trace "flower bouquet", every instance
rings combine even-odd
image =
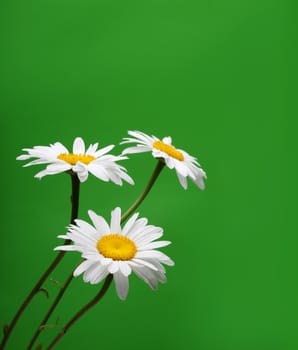
[[[10,323],[4,326],[4,335],[0,346],[1,350],[5,349],[16,325],[35,295],[42,290],[45,282],[61,262],[67,251],[74,251],[80,253],[82,262],[75,266],[62,286],[37,327],[25,349],[29,350],[52,349],[79,319],[102,299],[113,282],[118,296],[122,301],[127,298],[129,287],[129,276],[133,273],[145,282],[155,291],[158,286],[158,282],[165,283],[166,279],[165,265],[174,266],[173,260],[158,249],[168,246],[172,242],[159,239],[163,236],[163,229],[148,223],[147,218],[141,218],[136,210],[146,197],[164,168],[175,169],[179,182],[183,188],[187,189],[187,178],[191,179],[200,189],[205,189],[204,181],[207,177],[197,160],[182,149],[175,148],[172,144],[171,137],[158,138],[138,131],[128,131],[130,137],[124,138],[119,145],[136,144],[124,149],[120,155],[116,156],[109,153],[115,145],[109,145],[103,148],[98,149],[98,143],[92,144],[86,149],[83,139],[78,137],[74,140],[72,152],[59,142],[46,146],[38,146],[22,149],[27,153],[17,157],[17,161],[31,160],[23,166],[41,165],[45,164],[46,168],[37,173],[35,177],[41,180],[44,176],[65,173],[70,176],[72,188],[71,201],[71,218],[66,234],[57,236],[65,241],[53,250],[58,252],[52,262],[45,270],[19,308]],[[110,181],[120,186],[125,182],[134,186],[134,181],[128,174],[126,168],[117,163],[128,159],[127,154],[151,152],[156,161],[153,173],[143,191],[129,209],[123,213],[120,207],[113,208],[109,221],[91,209],[88,212],[90,223],[78,218],[79,203],[80,184],[88,180],[89,173],[105,182]],[[56,337],[46,346],[37,342],[40,333],[44,330],[57,305],[61,301],[73,278],[82,275],[85,283],[101,285],[97,294],[82,307],[73,316],[57,333]]]

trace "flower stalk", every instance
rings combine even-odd
[[[45,316],[42,321],[41,321],[39,326],[35,332],[27,348],[27,350],[31,350],[32,349],[35,342],[40,334],[44,328],[59,302],[62,298],[73,278],[73,271],[68,277],[64,284],[61,288],[54,301],[48,310]]]
[[[0,345],[0,349],[3,350],[5,347],[9,338],[17,323],[21,316],[32,300],[36,294],[40,291],[42,286],[46,280],[49,276],[62,260],[66,252],[64,251],[60,251],[52,262],[37,282],[20,307],[9,325],[5,327],[4,334],[2,341]],[[78,178],[75,174],[71,174],[72,189],[71,200],[72,205],[71,216],[71,223],[73,223],[75,219],[78,215],[79,202],[79,198],[80,182]],[[70,240],[65,240],[64,245],[70,244]]]
[[[137,200],[135,202],[123,215],[120,222],[124,222],[138,207],[143,201],[146,197],[147,195],[150,191],[158,177],[165,165],[164,161],[159,160],[149,181],[144,190]]]
[[[76,313],[76,314],[61,330],[58,334],[46,349],[47,350],[53,349],[54,347],[61,339],[74,324],[89,310],[101,300],[107,291],[113,279],[113,275],[109,274],[106,278],[104,283],[98,294],[88,303]]]

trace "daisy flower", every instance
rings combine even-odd
[[[204,179],[207,179],[206,173],[201,167],[196,158],[191,156],[183,150],[175,148],[172,144],[172,140],[171,137],[165,137],[161,140],[154,136],[155,135],[150,136],[139,131],[128,131],[128,134],[132,136],[132,138],[125,138],[120,144],[129,143],[137,143],[136,146],[127,148],[121,153],[124,155],[133,153],[152,152],[153,157],[163,160],[167,167],[175,170],[180,183],[185,190],[187,187],[187,176],[201,189],[205,189]]]
[[[118,185],[122,185],[122,180],[124,180],[131,184],[135,184],[132,179],[126,172],[126,169],[115,162],[126,159],[128,157],[109,155],[108,152],[114,148],[114,145],[110,145],[100,149],[98,149],[98,143],[89,146],[87,150],[85,148],[85,144],[82,138],[78,137],[74,140],[72,153],[70,153],[66,147],[59,142],[54,143],[49,146],[36,146],[31,149],[29,148],[22,149],[28,153],[17,157],[17,160],[28,160],[26,159],[37,158],[23,166],[28,166],[40,164],[48,164],[46,168],[34,176],[39,179],[47,175],[51,175],[69,171],[76,173],[80,181],[83,182],[87,180],[89,172],[101,180],[106,181],[111,181]]]
[[[147,224],[147,218],[138,218],[139,213],[135,213],[121,229],[121,209],[118,207],[111,212],[111,221],[109,225],[105,219],[90,210],[88,212],[93,225],[79,219],[75,220],[75,224],[69,226],[68,233],[57,237],[73,241],[73,244],[66,246],[65,245],[56,247],[55,250],[73,251],[79,251],[85,260],[78,266],[74,272],[74,277],[83,274],[84,281],[93,284],[100,283],[108,274],[112,274],[115,282],[116,291],[120,299],[125,300],[128,292],[129,286],[128,276],[133,272],[140,278],[146,282],[153,290],[156,290],[158,282],[166,282],[165,269],[162,264],[171,266],[175,264],[168,256],[155,249],[169,245],[172,242],[166,241],[155,241],[163,235],[163,230],[159,227]]]

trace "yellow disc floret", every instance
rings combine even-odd
[[[76,163],[79,162],[83,163],[87,165],[92,161],[96,159],[96,158],[90,155],[80,154],[68,154],[64,153],[59,155],[58,156],[57,158],[66,162],[72,165],[78,164]]]
[[[184,158],[183,154],[172,146],[166,144],[161,141],[156,141],[153,143],[153,147],[165,153],[171,157],[176,159],[183,162]]]
[[[97,243],[97,248],[100,254],[107,258],[111,258],[114,260],[120,260],[124,261],[126,260],[130,260],[136,255],[137,249],[135,243],[130,239],[124,236],[117,234],[112,233],[101,237]]]

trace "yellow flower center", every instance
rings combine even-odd
[[[161,141],[156,141],[153,143],[153,147],[165,153],[171,157],[176,159],[183,162],[184,158],[183,154],[172,146],[166,144]]]
[[[87,165],[88,164],[92,161],[96,159],[96,158],[90,155],[80,154],[68,154],[64,153],[59,155],[58,156],[57,158],[66,162],[72,165],[75,165],[78,161]]]
[[[112,233],[108,235],[102,236],[97,243],[97,249],[103,256],[107,258],[111,258],[114,260],[120,260],[124,261],[126,260],[130,260],[136,255],[137,249],[135,243],[130,239],[124,236],[117,234]]]

